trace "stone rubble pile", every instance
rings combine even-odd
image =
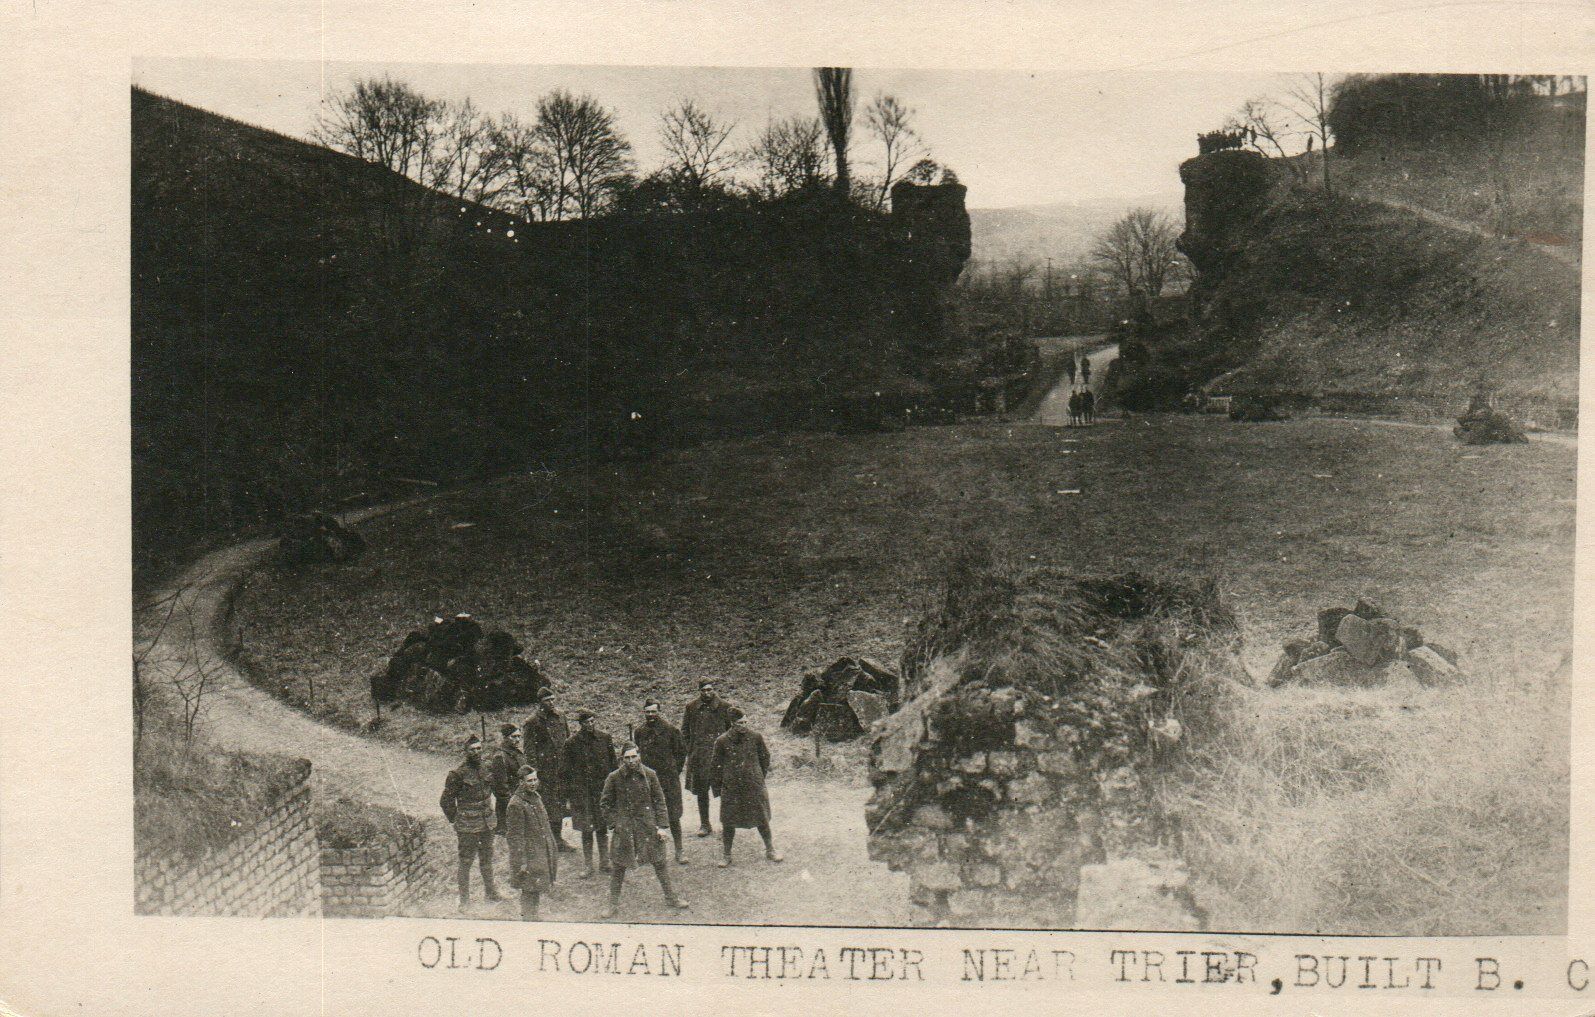
[[[1285,640],[1282,655],[1267,680],[1271,688],[1294,684],[1370,686],[1384,685],[1396,677],[1402,666],[1422,685],[1443,685],[1467,680],[1453,651],[1426,640],[1418,628],[1401,623],[1368,599],[1359,599],[1352,608],[1329,607],[1318,612],[1316,638]]]
[[[781,721],[781,726],[797,734],[813,733],[832,741],[851,740],[869,731],[876,722],[896,709],[900,699],[901,682],[898,675],[873,660],[863,657],[841,657],[822,672],[805,674],[799,690],[790,701]]]
[[[548,682],[535,661],[529,662],[522,657],[523,649],[510,633],[500,630],[486,630],[470,614],[462,613],[450,618],[435,616],[428,627],[410,632],[384,669],[371,676],[372,699],[379,704],[402,700],[419,709],[438,713],[498,710],[505,707],[532,704]]]

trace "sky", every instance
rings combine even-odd
[[[868,173],[878,145],[863,128],[862,106],[880,92],[892,94],[915,110],[915,123],[933,158],[955,170],[974,209],[1065,203],[1094,206],[1179,203],[1178,163],[1196,154],[1196,134],[1216,128],[1248,98],[1281,95],[1290,87],[1286,75],[1198,73],[1089,73],[855,68],[854,162]],[[739,125],[733,141],[746,145],[769,119],[815,112],[809,68],[529,66],[190,60],[143,60],[134,64],[133,84],[189,104],[299,138],[308,138],[324,96],[337,95],[361,77],[389,74],[434,98],[458,100],[469,96],[484,113],[512,112],[530,122],[538,97],[558,87],[590,94],[612,110],[643,171],[663,161],[656,127],[661,112],[687,97]]]

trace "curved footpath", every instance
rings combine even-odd
[[[432,822],[440,863],[452,865],[452,838],[442,822],[438,799],[446,773],[458,762],[455,756],[417,750],[324,725],[253,685],[229,660],[222,644],[233,594],[241,580],[264,560],[275,542],[259,538],[208,554],[147,600],[136,622],[146,673],[157,676],[175,667],[202,667],[216,676],[201,723],[205,738],[223,748],[309,758],[318,795],[340,794],[355,800],[387,806]],[[683,914],[664,909],[652,871],[628,874],[621,920],[738,924],[906,925],[908,905],[907,878],[869,860],[863,810],[870,789],[862,783],[793,772],[789,763],[802,747],[781,735],[768,736],[777,762],[770,788],[775,834],[787,861],[779,866],[764,861],[756,831],[739,832],[735,867],[725,871],[715,866],[719,841],[691,836],[696,824],[692,798],[687,795],[689,867],[672,866],[674,880],[694,907]],[[580,854],[563,856],[559,881],[542,908],[544,919],[591,921],[602,911],[607,891],[603,878],[579,881]],[[486,904],[475,876],[472,917],[513,919],[512,904]],[[344,514],[345,523],[355,523],[417,504],[415,500]],[[416,914],[444,916],[458,913],[451,894],[423,904]],[[500,870],[508,864],[500,841]]]

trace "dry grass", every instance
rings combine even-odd
[[[1565,737],[1565,688],[1543,680],[1570,645],[1575,450],[1546,443],[1468,449],[1442,431],[1308,418],[1261,426],[1170,416],[1073,431],[977,424],[865,436],[780,435],[703,446],[648,462],[596,465],[584,476],[522,475],[366,524],[372,550],[359,564],[291,575],[263,571],[241,592],[237,610],[265,685],[301,698],[313,676],[320,716],[353,726],[370,718],[365,676],[430,611],[467,609],[512,631],[544,664],[569,705],[591,705],[615,732],[650,694],[679,711],[698,675],[714,673],[768,731],[804,672],[848,652],[894,661],[952,558],[983,542],[1014,563],[1090,573],[1196,571],[1218,575],[1245,637],[1247,669],[1266,674],[1282,639],[1304,634],[1318,608],[1366,595],[1460,653],[1478,686],[1405,704],[1382,693],[1246,691],[1192,801],[1186,835],[1227,873],[1213,911],[1225,926],[1377,930],[1542,928],[1561,920],[1567,806]],[[451,751],[474,717],[440,718],[391,710],[378,736]]]
[[[1566,698],[1552,682],[1532,679],[1522,683],[1490,680],[1442,692],[1419,689],[1289,689],[1273,692],[1234,690],[1234,706],[1164,785],[1164,805],[1183,817],[1187,855],[1201,878],[1199,892],[1215,928],[1253,931],[1417,935],[1559,935],[1564,933],[1568,828]]]

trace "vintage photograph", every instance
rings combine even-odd
[[[1562,935],[1567,933],[1573,583],[1586,80],[1565,74],[1120,72],[296,62],[135,59],[130,90],[134,913],[145,915],[365,918],[1446,936]]]

